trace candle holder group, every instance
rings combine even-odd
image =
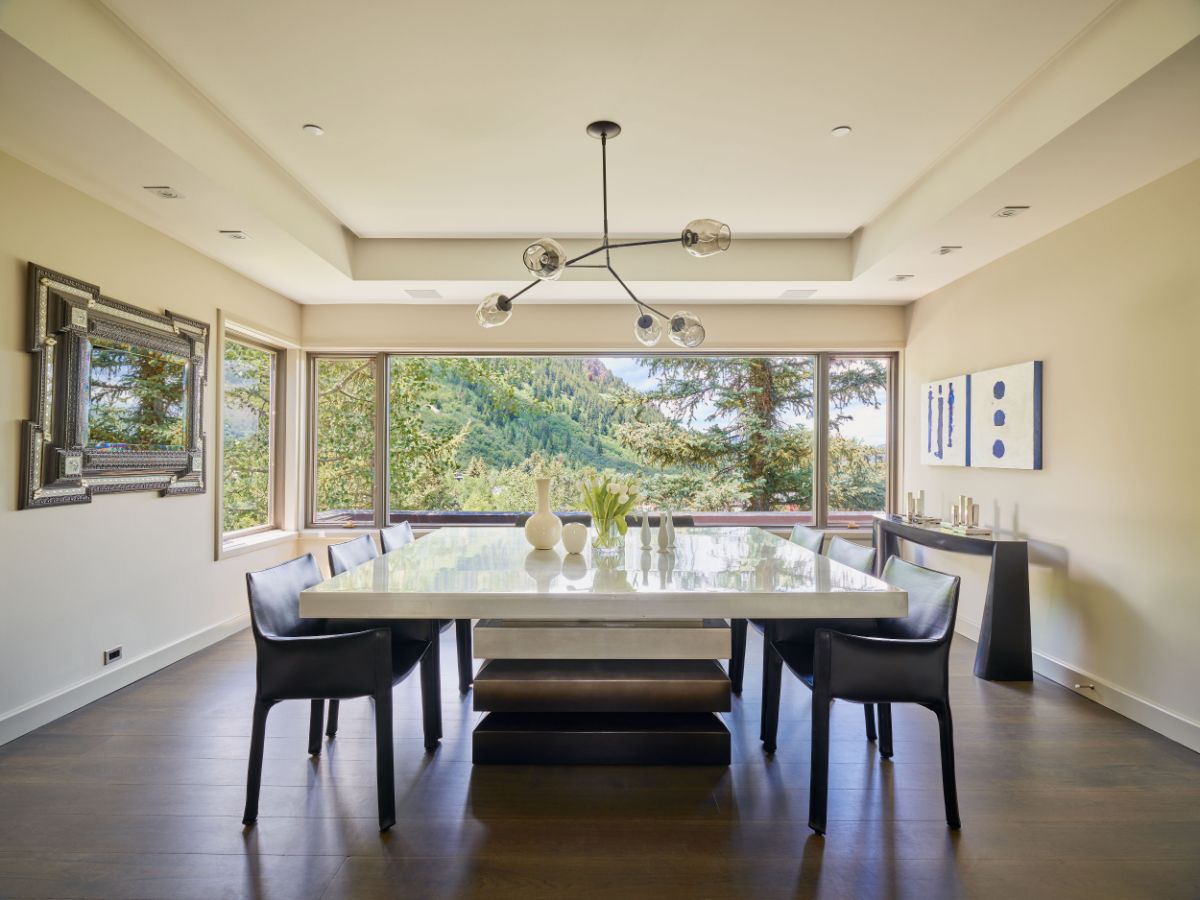
[[[971,535],[991,535],[991,530],[980,525],[980,507],[971,496],[959,495],[951,507],[949,517],[945,518],[938,515],[926,515],[925,510],[925,491],[921,490],[915,494],[909,490],[906,497],[906,514],[901,517],[903,521],[914,525],[939,528],[960,534]]]

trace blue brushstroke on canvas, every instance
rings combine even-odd
[[[938,390],[937,409],[937,448],[934,455],[939,459],[942,459],[944,454],[943,447],[943,434],[944,424],[943,420],[944,410],[944,400],[942,394],[942,388],[939,384]]]
[[[948,414],[947,447],[952,449],[954,445],[954,427],[955,395],[954,386],[952,382],[949,386],[948,399]]]
[[[1002,381],[995,381],[993,388],[993,394],[995,399],[1002,399],[1005,395],[1005,383]]]
[[[926,419],[927,427],[927,453],[932,452],[932,418],[933,390],[931,385],[928,392],[927,407],[927,415]]]
[[[1005,451],[1005,446],[1002,440],[998,439],[994,441],[992,449],[993,456],[997,458],[1003,458]]]
[[[993,419],[994,425],[998,427],[1004,425],[1006,420],[1004,410],[997,410],[994,414]]]

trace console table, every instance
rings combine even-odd
[[[974,675],[988,680],[1007,681],[1032,680],[1032,663],[1028,557],[1028,542],[987,536],[960,535],[939,528],[914,525],[897,516],[879,514],[874,521],[874,541],[877,573],[881,571],[887,557],[898,553],[900,538],[918,545],[946,551],[991,557],[991,565],[974,669]]]

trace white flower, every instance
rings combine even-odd
[[[618,504],[623,504],[627,503],[629,498],[626,493],[622,493],[618,495],[617,500]]]

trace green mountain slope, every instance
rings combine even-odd
[[[561,454],[568,464],[631,471],[638,467],[636,457],[616,440],[616,427],[633,419],[633,410],[620,402],[620,396],[629,387],[609,370],[602,359],[552,358],[535,359],[532,374],[521,373],[520,401],[513,410],[497,406],[488,393],[466,379],[450,365],[434,364],[431,380],[437,385],[428,408],[422,416],[425,429],[451,435],[470,422],[470,432],[459,453],[460,464],[465,467],[474,457],[495,468],[520,464],[536,451],[547,457]],[[492,362],[503,373],[507,361],[499,358]]]

